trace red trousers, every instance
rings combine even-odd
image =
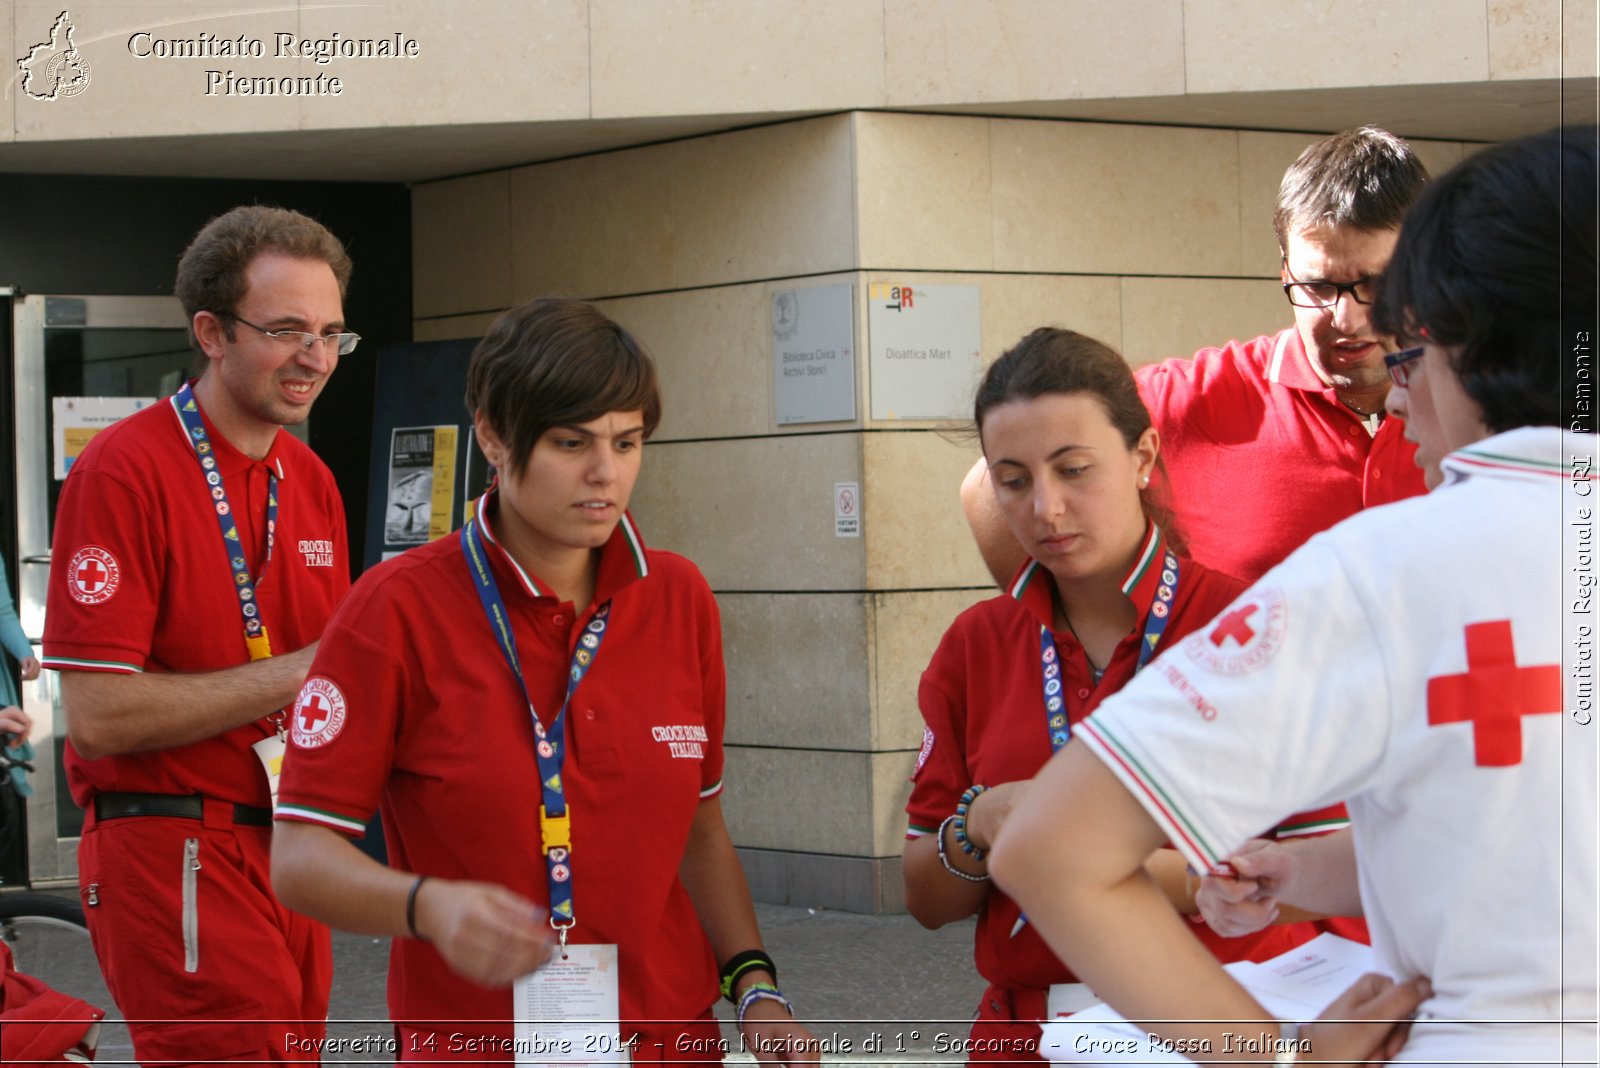
[[[968,1037],[967,1064],[1004,1063],[1038,1064],[1046,1061],[1039,1053],[1042,1031],[1039,1021],[1045,1019],[1048,991],[1002,987],[991,983],[984,993]]]
[[[130,1027],[137,1061],[196,1064],[235,1060],[317,1064],[316,1041],[324,1037],[332,970],[329,929],[286,908],[275,899],[269,880],[270,829],[232,824],[229,806],[206,801],[205,820],[141,816],[97,822],[91,812],[79,849],[80,889],[97,957],[111,993]]]

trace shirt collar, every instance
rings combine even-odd
[[[274,437],[272,445],[265,457],[258,461],[239,450],[213,425],[196,395],[193,400],[206,431],[207,441],[217,462],[217,470],[225,477],[239,473],[256,464],[267,466],[282,480],[286,475],[280,454],[280,443],[284,434],[281,428]],[[189,433],[178,410],[178,393],[168,398],[180,434],[192,450],[193,444],[189,442]],[[188,382],[191,389],[197,384],[198,378]]]
[[[648,576],[649,568],[645,545],[629,512],[625,511],[609,539],[602,548],[593,601],[598,603],[608,600],[619,590],[630,583]],[[490,546],[491,557],[500,560],[506,569],[515,575],[528,595],[535,598],[552,598],[556,596],[543,581],[524,569],[499,543],[489,521],[489,512],[498,506],[498,486],[496,482],[478,499],[473,520],[485,543]]]
[[[1165,539],[1159,527],[1152,521],[1147,521],[1147,529],[1134,563],[1121,582],[1121,591],[1133,601],[1141,621],[1148,613],[1162,580]],[[1054,630],[1055,601],[1051,576],[1037,560],[1030,558],[1022,566],[1008,591],[1041,625]]]
[[[1334,395],[1333,388],[1319,377],[1310,362],[1297,328],[1291,327],[1282,331],[1275,336],[1267,367],[1266,377],[1269,382],[1300,390]]]
[[[1596,478],[1596,435],[1565,431],[1557,427],[1523,427],[1487,438],[1450,453],[1440,462],[1445,486],[1477,476],[1529,480],[1561,479],[1591,482]]]

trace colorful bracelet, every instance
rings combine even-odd
[[[757,982],[747,987],[739,999],[736,1011],[736,1023],[742,1027],[749,1007],[759,1000],[771,1000],[779,1002],[793,1019],[794,1015],[793,1006],[775,985]]]
[[[421,875],[415,879],[408,892],[405,905],[406,924],[411,937],[418,940],[426,941],[428,940],[417,931],[415,913],[416,899],[421,886],[428,880],[429,876]]]
[[[774,984],[777,979],[777,969],[769,955],[762,950],[747,950],[736,954],[728,959],[722,966],[720,974],[720,989],[722,996],[732,1004],[737,1004],[738,1000],[733,989],[741,976],[752,969],[762,969],[768,972]]]
[[[964,791],[959,800],[956,810],[953,828],[954,839],[962,851],[976,860],[983,861],[988,852],[977,847],[967,836],[966,819],[970,807],[977,797],[988,789],[986,786],[974,784]]]
[[[970,882],[985,882],[991,878],[986,874],[976,874],[967,872],[955,866],[950,862],[945,848],[944,833],[947,826],[957,819],[957,815],[951,814],[941,823],[936,833],[937,839],[937,854],[940,861],[947,872],[963,880]]]

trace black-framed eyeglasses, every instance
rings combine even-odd
[[[320,335],[302,331],[286,330],[268,330],[240,317],[230,312],[228,317],[249,327],[286,347],[308,350],[319,341],[332,346],[337,355],[347,355],[355,349],[360,339],[360,335],[352,332],[338,332]]]
[[[1393,383],[1402,388],[1408,387],[1413,362],[1424,354],[1424,347],[1419,345],[1385,355],[1384,360],[1385,366]]]
[[[1302,281],[1295,279],[1288,270],[1285,258],[1284,271],[1292,280],[1281,284],[1291,304],[1302,307],[1324,308],[1334,306],[1343,294],[1349,293],[1358,304],[1370,305],[1375,302],[1382,277],[1364,276],[1352,282],[1336,282],[1324,280]]]

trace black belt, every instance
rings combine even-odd
[[[94,801],[96,818],[101,821],[120,818],[157,816],[202,820],[204,813],[204,799],[201,794],[179,795],[148,793],[113,792],[96,794]],[[259,827],[271,827],[273,823],[271,809],[234,803],[231,807],[233,823]]]

